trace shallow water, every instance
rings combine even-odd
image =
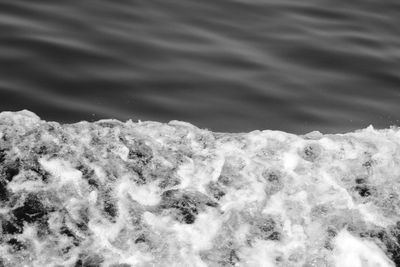
[[[330,133],[344,132],[372,125],[379,128],[400,123],[400,17],[400,2],[393,0],[372,1],[270,0],[208,0],[196,1],[192,0],[80,1],[72,0],[64,2],[2,0],[0,4],[0,111],[28,109],[40,115],[43,119],[70,122],[107,118],[167,121],[175,119],[182,120],[216,131],[238,132],[259,129],[275,129],[297,133],[304,133],[314,130]]]

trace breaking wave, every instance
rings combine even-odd
[[[0,217],[1,225],[0,248],[0,266],[7,266],[218,266],[336,266],[341,267],[400,266],[400,179],[400,128],[376,130],[372,127],[347,134],[327,135],[315,132],[300,136],[278,131],[256,131],[240,134],[216,133],[198,128],[188,123],[177,121],[167,123],[106,120],[65,124],[44,121],[29,111],[0,113]]]

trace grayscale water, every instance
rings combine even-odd
[[[90,121],[106,118],[153,120],[166,122],[174,119],[187,121],[201,127],[216,131],[242,132],[257,129],[274,129],[298,133],[320,130],[325,133],[339,133],[365,127],[372,123],[377,129],[400,123],[400,2],[396,0],[159,0],[34,1],[0,0],[0,111],[28,109],[36,113],[43,119],[63,122]]]

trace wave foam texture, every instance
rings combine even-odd
[[[175,121],[169,123],[143,122],[104,120],[93,123],[83,122],[61,125],[55,122],[45,122],[29,111],[0,113],[0,216],[2,233],[0,237],[0,266],[251,266],[352,266],[400,266],[400,197],[400,132],[398,128],[376,130],[371,127],[351,133],[334,135],[325,135],[315,132],[300,136],[277,131],[256,131],[238,134],[216,133],[200,129],[188,123]]]

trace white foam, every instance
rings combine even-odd
[[[94,266],[117,266],[124,263],[133,266],[305,266],[333,266],[344,267],[395,266],[399,262],[391,253],[400,246],[396,242],[399,220],[400,130],[396,128],[388,130],[377,130],[372,127],[349,134],[325,135],[315,131],[302,137],[277,131],[256,131],[246,134],[221,134],[199,129],[189,123],[173,121],[168,124],[153,122],[129,122],[107,121],[62,125],[42,121],[32,113],[26,111],[18,113],[0,113],[0,138],[11,136],[12,140],[0,144],[4,147],[4,159],[1,166],[3,198],[0,208],[0,220],[4,222],[0,245],[0,260],[7,266],[73,266],[87,260]],[[12,237],[26,247],[17,251]],[[30,201],[35,201],[36,208],[29,206]],[[39,209],[41,205],[48,210],[44,213]],[[6,224],[14,222],[16,230]],[[14,221],[21,216],[22,224]]]
[[[335,240],[335,249],[334,254],[335,266],[346,267],[385,267],[394,266],[387,257],[377,245],[369,241],[359,239],[353,236],[345,230],[342,230],[338,235]]]

